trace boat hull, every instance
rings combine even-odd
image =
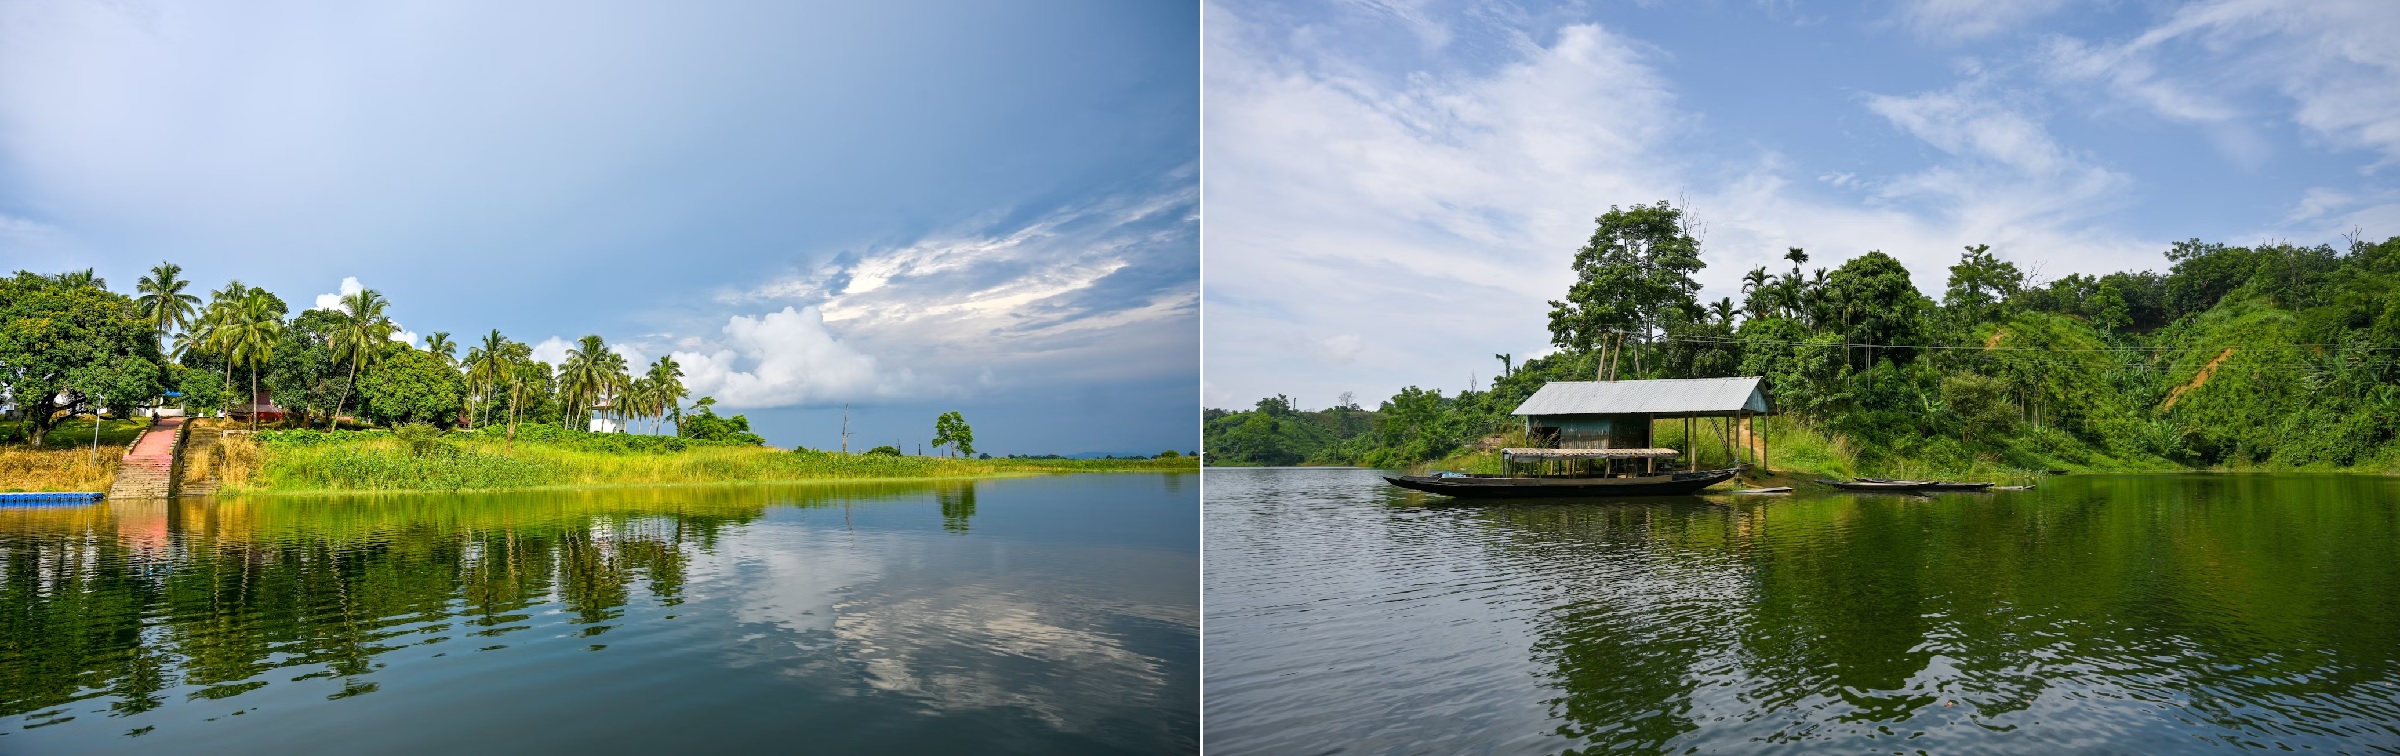
[[[1735,477],[1735,470],[1713,470],[1646,476],[1611,478],[1441,478],[1426,476],[1386,476],[1384,480],[1398,487],[1461,498],[1527,498],[1659,496],[1688,495]]]

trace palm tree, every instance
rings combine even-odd
[[[180,277],[181,266],[163,261],[139,281],[137,288],[141,295],[137,300],[140,314],[157,329],[162,349],[166,347],[165,338],[170,329],[188,327],[201,299],[185,292],[191,281]]]
[[[613,389],[616,375],[621,372],[623,358],[607,350],[604,340],[599,335],[588,335],[578,340],[576,346],[569,348],[559,370],[559,390],[563,401],[562,418],[575,418],[581,420],[580,427],[589,428],[588,411]],[[612,359],[617,370],[612,370]]]
[[[238,311],[242,302],[249,297],[253,289],[237,279],[228,282],[222,289],[211,292],[209,305],[202,313],[193,333],[187,333],[179,351],[195,349],[205,353],[224,355],[227,351],[226,335],[230,332],[229,325]],[[232,360],[226,359],[223,377],[223,393],[230,408]]]
[[[258,373],[263,365],[271,359],[274,346],[282,331],[282,321],[274,311],[272,302],[263,291],[252,290],[228,315],[220,336],[229,364],[240,363],[247,365],[250,371],[252,393],[251,430],[256,430],[256,404]]]
[[[488,425],[488,411],[491,396],[498,386],[506,380],[510,368],[508,359],[510,342],[496,329],[492,329],[484,338],[481,345],[470,348],[467,360],[468,370],[467,378],[471,387],[480,387],[479,395],[486,414],[484,420]]]
[[[390,303],[380,293],[372,289],[363,289],[357,293],[342,297],[341,304],[348,317],[332,335],[330,346],[335,360],[350,362],[350,370],[343,395],[337,398],[337,406],[328,421],[328,431],[335,427],[348,394],[355,388],[356,375],[361,368],[378,360],[393,328],[389,318],[383,313]]]
[[[669,356],[662,356],[652,363],[645,376],[652,389],[649,408],[654,419],[654,431],[663,433],[663,422],[671,410],[677,407],[681,399],[688,394],[688,390],[681,384],[680,379],[683,375],[679,365]]]
[[[1710,313],[1715,317],[1719,324],[1728,328],[1732,326],[1736,310],[1730,297],[1724,297],[1709,306]]]
[[[87,268],[80,271],[71,271],[57,275],[56,280],[70,286],[86,286],[99,289],[106,289],[106,281],[96,275],[96,268]]]
[[[505,451],[513,454],[513,439],[523,399],[523,390],[527,383],[542,377],[543,367],[531,361],[531,347],[520,342],[505,342],[502,347],[501,362],[506,365],[506,379],[509,383],[511,402]]]
[[[1757,266],[1742,278],[1742,291],[1745,295],[1745,304],[1750,310],[1749,314],[1752,318],[1763,317],[1768,313],[1764,309],[1768,304],[1766,296],[1771,276],[1764,266]]]
[[[427,337],[426,351],[437,357],[446,365],[455,366],[457,363],[454,354],[458,345],[451,341],[448,332],[436,332]]]

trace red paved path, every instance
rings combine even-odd
[[[166,498],[170,490],[175,437],[185,418],[160,418],[134,445],[122,460],[116,480],[111,489],[110,498]]]

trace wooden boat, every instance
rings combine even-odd
[[[1387,482],[1398,487],[1462,498],[1606,497],[1687,495],[1732,478],[1738,470],[1723,469],[1612,477],[1513,477],[1491,476],[1385,476]]]
[[[0,506],[25,505],[83,504],[99,501],[105,497],[105,493],[89,492],[0,492]]]
[[[1837,481],[1819,479],[1818,483],[1848,491],[1871,492],[1914,493],[1926,491],[1934,483],[1926,481],[1903,481],[1883,480],[1879,481],[1862,479],[1853,481]]]
[[[1913,481],[1860,477],[1857,481],[1873,483],[1925,484],[1925,491],[1981,491],[1989,489],[1995,485],[1989,482]]]

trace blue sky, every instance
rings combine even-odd
[[[749,416],[775,444],[836,445],[842,404],[850,402],[854,439],[923,441],[939,411],[962,409],[986,452],[1153,452],[1196,445],[1198,293],[1198,11],[1171,3],[473,3],[77,3],[37,0],[0,7],[0,267],[44,271],[94,267],[122,292],[159,259],[179,262],[203,292],[236,277],[304,306],[350,282],[385,292],[397,322],[418,335],[447,330],[463,343],[494,327],[554,358],[563,342],[594,332],[641,359],[678,354],[692,387]]]
[[[1929,0],[1871,3],[1743,2],[1537,4],[1392,0],[1282,3],[1226,0],[1205,7],[1206,309],[1204,403],[1237,408],[1278,392],[1316,409],[1351,391],[1367,406],[1409,384],[1455,391],[1496,372],[1494,353],[1545,353],[1545,301],[1565,291],[1570,257],[1608,206],[1680,199],[1703,224],[1705,298],[1738,296],[1738,276],[1798,245],[1827,267],[1874,248],[1896,255],[1934,295],[1963,246],[1980,243],[2041,277],[2166,267],[2161,252],[2177,239],[2338,245],[2353,228],[2370,241],[2400,234],[2400,45],[2400,6],[2387,2],[2116,2]]]

